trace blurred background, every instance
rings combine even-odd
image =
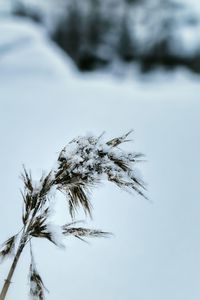
[[[180,66],[184,66],[196,73],[200,73],[200,6],[197,0],[188,1],[186,0],[144,0],[140,1],[134,0],[86,0],[82,1],[74,0],[48,0],[43,1],[27,0],[0,0],[0,11],[1,15],[11,14],[15,16],[27,17],[43,25],[48,33],[50,38],[56,42],[73,60],[77,67],[82,71],[90,71],[100,68],[111,67],[117,63],[124,66],[133,62],[139,63],[141,72],[147,72],[157,67],[162,67],[168,69],[173,69]]]
[[[62,251],[42,239],[32,241],[38,270],[50,292],[45,295],[48,300],[179,300],[200,300],[200,294],[200,203],[199,199],[200,141],[200,4],[198,0],[22,0],[0,0],[0,168],[0,244],[21,229],[22,201],[20,191],[23,187],[20,177],[23,164],[32,171],[33,179],[38,180],[43,172],[50,169],[64,145],[79,135],[84,135],[91,132],[98,136],[105,131],[105,140],[119,136],[133,129],[132,142],[124,145],[127,150],[145,153],[146,161],[138,166],[147,185],[148,202],[137,195],[129,195],[108,184],[103,184],[92,192],[91,201],[94,209],[93,220],[86,220],[86,226],[113,232],[114,236],[109,239],[92,240],[89,245],[76,239],[66,239],[66,250]],[[28,300],[29,296],[27,280],[30,259],[28,247],[20,260],[6,300]],[[52,221],[61,225],[70,221],[66,206],[66,199],[59,194],[55,197],[55,213]],[[11,263],[8,258],[0,267],[0,286],[2,286]],[[86,217],[81,213],[76,219],[82,220]]]

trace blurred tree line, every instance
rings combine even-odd
[[[86,71],[110,65],[117,62],[139,62],[143,72],[148,71],[157,66],[163,66],[166,68],[174,68],[178,66],[186,66],[195,72],[200,73],[200,14],[196,8],[191,2],[176,0],[83,0],[69,0],[45,1],[49,4],[45,6],[39,5],[37,1],[32,0],[16,0],[14,7],[14,13],[18,15],[28,16],[37,21],[43,22],[47,28],[53,40],[65,50],[74,61],[80,70]],[[198,7],[200,11],[200,3]]]

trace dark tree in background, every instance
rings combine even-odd
[[[133,31],[129,21],[129,5],[127,4],[125,7],[120,30],[119,34],[119,38],[118,49],[117,49],[120,59],[126,62],[129,62],[134,60],[135,59],[135,55],[134,42],[132,31]],[[134,0],[127,0],[127,3],[135,2],[134,1]]]
[[[88,0],[81,4],[79,1],[70,1],[66,15],[60,22],[53,35],[53,37],[58,43],[75,61],[81,70],[91,70],[109,64],[113,59],[117,51],[120,40],[120,35],[119,33],[121,29],[123,11],[121,9],[120,1],[112,0],[107,1],[93,0]]]
[[[163,66],[166,68],[174,68],[181,65],[187,67],[196,72],[200,73],[200,16],[192,3],[187,5],[178,0],[85,0],[81,1],[75,0],[70,0],[48,1],[49,7],[52,7],[52,11],[49,15],[49,10],[42,9],[36,0],[34,7],[24,0],[17,0],[15,9],[15,13],[19,15],[29,16],[33,19],[42,22],[47,28],[51,37],[66,51],[74,61],[79,69],[83,71],[87,71],[102,67],[111,65],[117,61],[126,62],[136,61],[139,62],[143,71],[147,71],[157,66]]]
[[[74,2],[71,2],[65,15],[58,24],[58,28],[57,28],[55,33],[53,36],[56,42],[69,54],[72,59],[76,61],[78,59],[79,53],[82,43],[82,39],[84,35],[84,27],[83,29],[84,23],[84,17],[79,4],[76,0],[72,1]]]

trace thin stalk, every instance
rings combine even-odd
[[[32,215],[30,219],[26,224],[23,230],[23,231],[19,245],[18,249],[15,256],[4,284],[0,295],[0,300],[4,300],[6,296],[8,290],[10,286],[12,277],[16,268],[17,264],[23,250],[26,245],[30,240],[28,240],[29,236],[29,230],[31,226],[35,216],[39,208],[39,205],[37,205],[34,210]]]
[[[8,274],[3,287],[0,296],[0,300],[4,300],[6,296],[8,290],[11,283],[11,280],[17,265],[19,259],[24,247],[26,242],[26,239],[23,234],[17,251],[12,264],[11,266]]]

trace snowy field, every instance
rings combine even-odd
[[[134,142],[126,146],[131,150],[144,152],[147,160],[141,167],[144,178],[148,185],[147,195],[151,201],[146,201],[137,195],[133,196],[120,191],[111,185],[104,185],[95,190],[92,199],[94,210],[94,219],[91,223],[93,227],[114,232],[114,237],[107,239],[91,240],[89,245],[72,238],[66,240],[66,251],[57,249],[45,240],[35,241],[33,245],[36,256],[37,265],[46,286],[50,291],[45,299],[100,300],[200,300],[200,217],[199,189],[200,151],[200,79],[183,70],[172,73],[157,72],[151,75],[143,77],[132,71],[123,79],[103,73],[84,75],[75,70],[71,61],[54,44],[50,43],[42,29],[26,21],[14,20],[0,20],[0,134],[1,138],[0,159],[1,172],[0,207],[0,242],[21,228],[21,217],[22,202],[20,191],[22,184],[19,177],[23,163],[32,170],[36,180],[44,170],[50,169],[61,148],[74,137],[90,132],[98,135],[105,131],[108,139],[134,129],[132,136]],[[29,249],[24,252],[17,269],[7,299],[28,300],[28,287]],[[67,215],[63,198],[59,197],[55,208],[57,213],[54,218],[58,224],[65,223]],[[2,285],[11,262],[7,260],[0,268],[0,284]]]

